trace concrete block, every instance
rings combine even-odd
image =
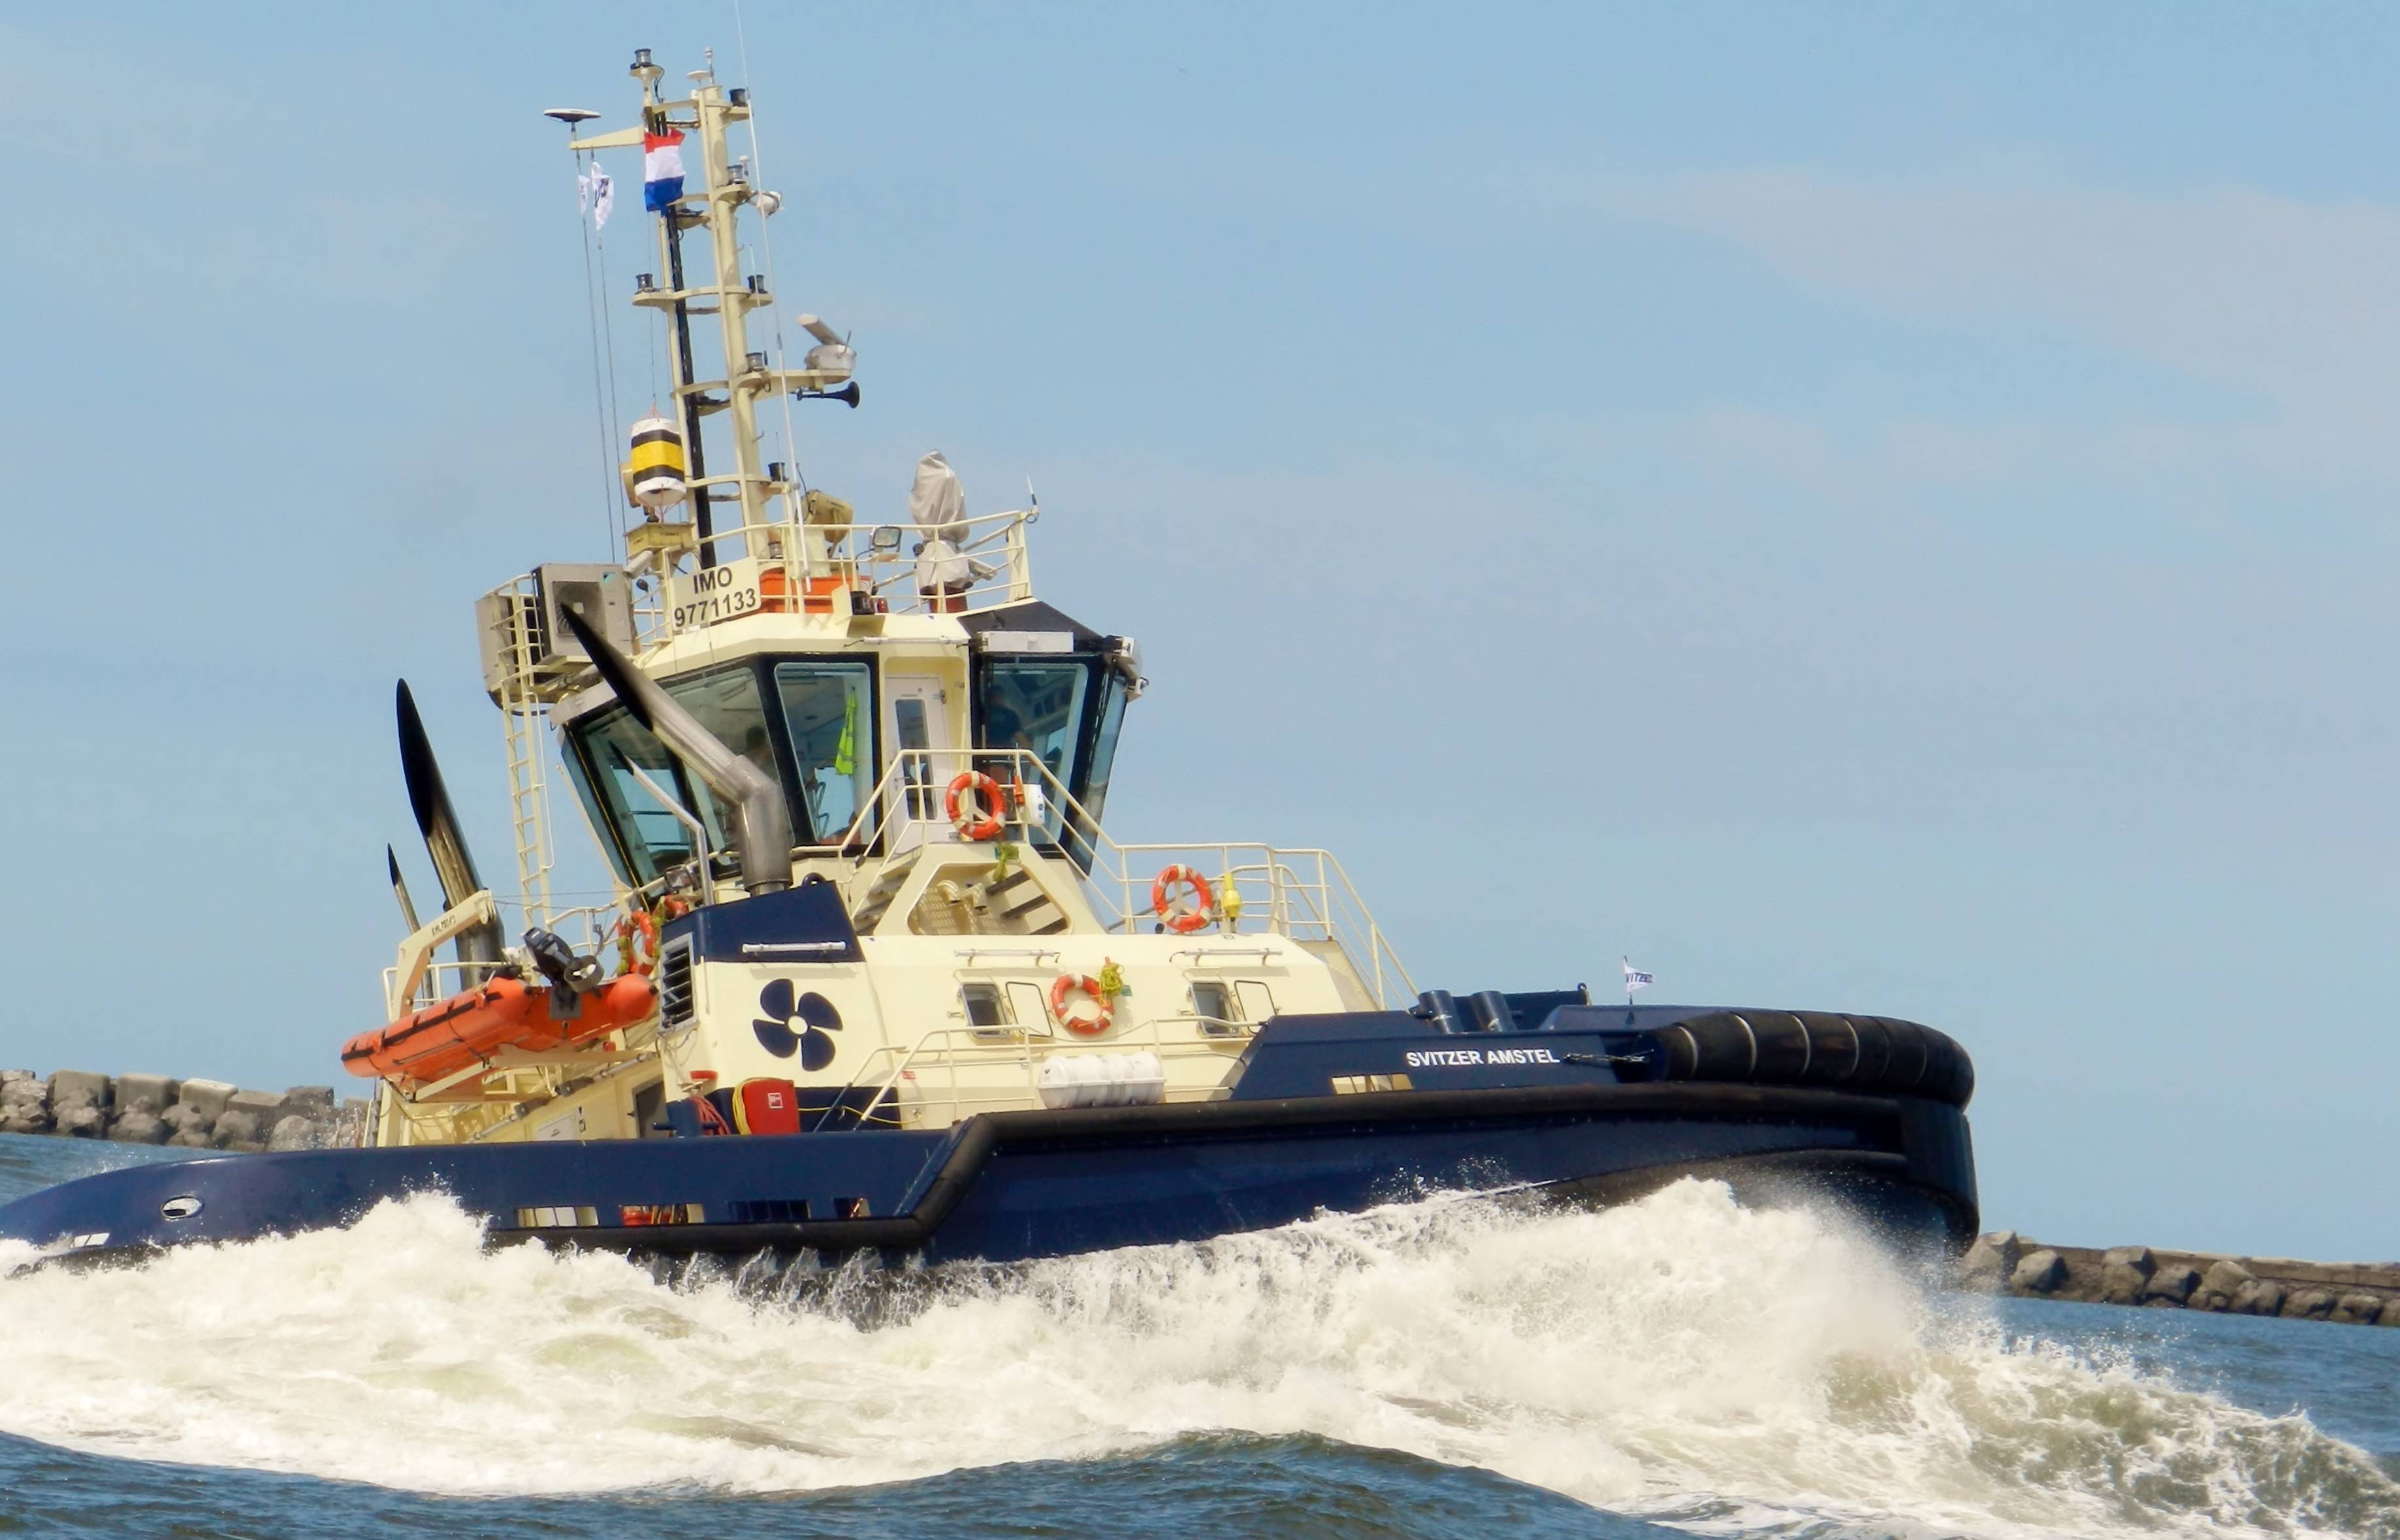
[[[143,1144],[156,1144],[163,1142],[171,1131],[162,1119],[139,1109],[118,1114],[111,1124],[107,1137],[111,1141]]]
[[[49,1090],[47,1081],[29,1077],[0,1084],[0,1107],[22,1106],[47,1110],[49,1104]]]
[[[169,1147],[204,1151],[213,1149],[211,1134],[206,1129],[187,1129],[175,1132],[165,1141]]]
[[[179,1096],[181,1100],[197,1108],[211,1122],[225,1111],[230,1099],[239,1088],[228,1083],[201,1079],[184,1081],[181,1085]]]
[[[27,1102],[0,1103],[0,1134],[44,1135],[52,1131],[51,1117],[46,1107]]]
[[[1979,1236],[1957,1265],[1960,1288],[1984,1292],[1998,1291],[2010,1276],[2019,1259],[2020,1238],[2015,1232],[1997,1232]]]
[[[2171,1263],[2156,1267],[2143,1292],[2145,1302],[2161,1302],[2179,1306],[2187,1302],[2201,1283],[2201,1273],[2189,1264]]]
[[[2236,1288],[2230,1309],[2235,1314],[2275,1316],[2281,1314],[2287,1293],[2285,1287],[2276,1280],[2254,1278]]]
[[[2330,1315],[2335,1303],[2334,1295],[2325,1290],[2314,1288],[2304,1288],[2293,1292],[2284,1300],[2281,1314],[2284,1318],[2325,1319]]]
[[[2053,1293],[2067,1279],[2067,1269],[2064,1260],[2056,1250],[2043,1248],[2025,1255],[2017,1261],[2009,1277],[2010,1288],[2015,1292],[2041,1295]]]
[[[2379,1296],[2361,1291],[2344,1292],[2337,1298],[2328,1315],[2328,1319],[2348,1324],[2372,1324],[2383,1304]]]
[[[260,1132],[252,1137],[261,1138],[288,1111],[281,1093],[244,1089],[238,1091],[227,1100],[226,1112],[245,1112],[253,1118]]]
[[[4,1093],[9,1085],[20,1083],[35,1081],[38,1077],[34,1076],[32,1071],[21,1070],[0,1070],[0,1093]]]
[[[89,1107],[106,1110],[112,1106],[112,1090],[109,1077],[96,1072],[73,1070],[59,1070],[50,1079],[50,1104],[55,1113],[72,1107]]]
[[[2136,1246],[2111,1248],[2104,1254],[2102,1261],[2101,1298],[2108,1302],[2134,1304],[2141,1300],[2156,1269],[2155,1260],[2148,1247]]]
[[[98,1108],[80,1101],[54,1111],[53,1127],[58,1136],[98,1139],[106,1132],[107,1114]]]
[[[233,1149],[239,1144],[259,1149],[260,1124],[256,1115],[251,1111],[229,1108],[214,1121],[212,1142],[217,1149]]]
[[[293,1113],[283,1117],[275,1124],[267,1142],[267,1149],[276,1152],[319,1148],[320,1125],[304,1114]]]
[[[2230,1259],[2220,1259],[2212,1262],[2201,1278],[2200,1284],[2186,1302],[2191,1308],[2220,1312],[2231,1310],[2244,1285],[2256,1283],[2256,1277],[2247,1268]]]
[[[331,1086],[297,1086],[286,1089],[283,1099],[285,1106],[294,1111],[312,1117],[329,1116],[335,1107],[335,1094]]]
[[[116,1083],[116,1110],[121,1113],[137,1109],[154,1115],[161,1113],[176,1100],[177,1083],[169,1077],[143,1074],[127,1074],[119,1077]]]
[[[2388,1295],[2381,1300],[2377,1324],[2387,1327],[2400,1328],[2400,1295]]]
[[[204,1138],[212,1129],[214,1119],[188,1101],[178,1100],[162,1114],[162,1121],[168,1124],[172,1134],[196,1133]]]

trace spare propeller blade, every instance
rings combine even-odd
[[[409,934],[414,934],[421,926],[392,847],[387,844],[388,867],[392,889]]]
[[[411,691],[404,679],[397,683],[396,704],[402,770],[412,808],[448,906],[455,906],[483,888],[446,792],[446,788]],[[460,934],[456,943],[458,961],[468,963],[498,963],[503,961],[503,939],[497,922],[483,924]],[[483,975],[470,971],[468,983],[481,983]]]

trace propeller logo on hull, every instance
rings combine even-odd
[[[798,1054],[804,1070],[813,1071],[825,1068],[835,1057],[837,1041],[831,1034],[840,1031],[843,1022],[832,1003],[817,992],[798,993],[794,981],[776,978],[763,987],[758,1004],[760,1018],[754,1020],[754,1031],[762,1047],[777,1057],[787,1058]]]

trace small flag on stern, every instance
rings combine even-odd
[[[1638,970],[1630,964],[1630,959],[1622,959],[1626,992],[1629,998],[1638,989],[1648,987],[1655,983],[1655,974]]]
[[[650,211],[661,211],[682,197],[684,174],[681,148],[684,137],[680,130],[672,129],[663,134],[646,133],[644,137],[645,209]]]
[[[578,176],[581,205],[590,212],[595,231],[603,228],[613,209],[613,180],[605,170],[594,164],[587,173]]]

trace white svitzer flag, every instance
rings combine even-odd
[[[1638,970],[1630,962],[1630,959],[1622,959],[1625,985],[1625,991],[1629,998],[1637,990],[1650,986],[1656,982],[1654,974]]]
[[[603,228],[613,208],[613,180],[605,170],[594,164],[587,174],[579,175],[580,204],[590,212],[595,232]]]

